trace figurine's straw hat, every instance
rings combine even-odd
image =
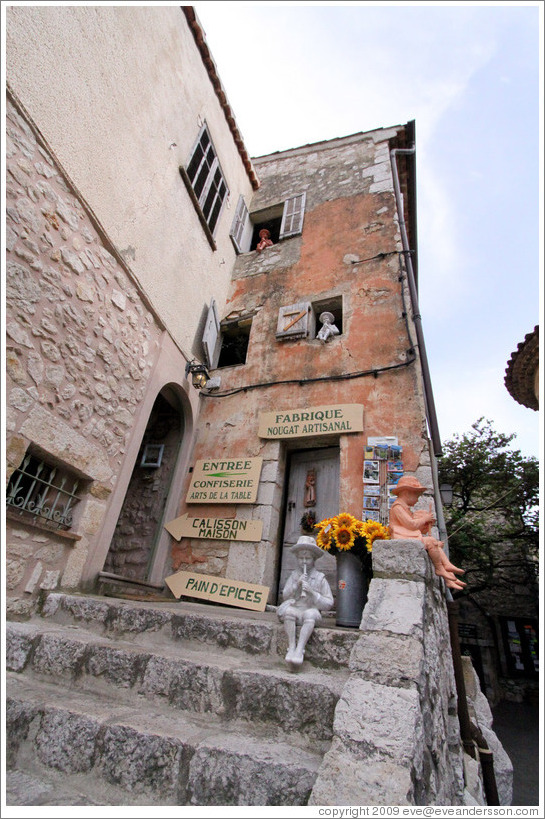
[[[334,316],[331,312],[327,311],[320,313],[319,319],[321,323],[328,321],[329,323],[333,323],[335,317]]]
[[[314,538],[310,536],[301,535],[294,546],[291,547],[291,551],[297,555],[302,551],[307,551],[311,553],[316,560],[324,555],[324,551],[319,547],[318,547]]]
[[[264,238],[270,238],[270,231],[267,229],[261,229],[259,232],[259,237]]]
[[[421,485],[416,477],[410,476],[402,476],[399,480],[395,486],[391,490],[392,494],[398,495],[401,490],[406,489],[410,489],[418,491],[420,495],[421,494],[427,491],[427,488]]]

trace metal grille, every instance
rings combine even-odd
[[[51,466],[34,456],[27,455],[22,464],[13,474],[8,485],[6,503],[12,508],[49,522],[58,528],[66,530],[71,527],[73,508],[80,499],[77,493],[79,481],[56,467]]]

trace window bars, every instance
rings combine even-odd
[[[76,493],[78,488],[79,480],[73,478],[57,467],[53,467],[38,458],[28,454],[21,465],[13,474],[8,485],[6,501],[7,506],[48,522],[60,529],[66,530],[71,528],[73,508],[80,498]]]

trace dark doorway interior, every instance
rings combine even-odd
[[[103,570],[131,580],[144,581],[148,579],[156,543],[160,534],[165,505],[183,434],[183,423],[181,413],[175,406],[175,401],[169,400],[163,394],[159,394],[154,404],[122,507]]]

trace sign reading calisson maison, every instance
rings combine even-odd
[[[363,431],[363,405],[357,404],[342,404],[344,405],[324,406],[293,410],[277,410],[260,413],[259,424],[259,438],[286,438],[322,435],[334,433],[350,433]]]
[[[238,458],[210,459],[197,460],[195,465],[186,499],[186,503],[252,503],[256,501],[263,458]]]

